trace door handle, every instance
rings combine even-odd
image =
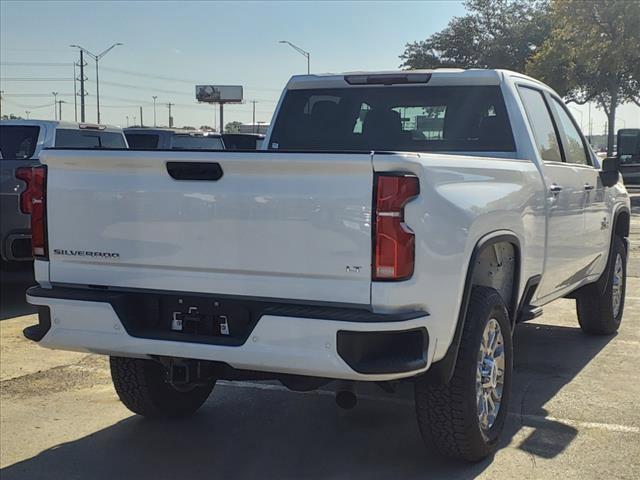
[[[584,188],[585,191],[590,191],[594,189],[595,187],[595,186],[588,183],[585,183]]]
[[[555,195],[560,193],[563,189],[563,187],[559,185],[555,184],[553,184],[549,187],[549,191],[553,194]]]
[[[212,181],[217,181],[223,176],[223,172],[219,163],[211,162],[167,162],[166,167],[168,172],[171,177],[177,180],[189,180]]]

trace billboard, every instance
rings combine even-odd
[[[243,87],[234,85],[196,85],[196,98],[198,102],[215,103],[223,103],[242,102],[243,98]]]

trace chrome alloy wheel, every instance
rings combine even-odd
[[[613,272],[612,285],[612,297],[613,317],[617,318],[619,313],[622,300],[622,296],[624,283],[624,273],[622,256],[619,252],[616,256]]]
[[[504,339],[497,319],[491,318],[485,327],[478,354],[476,377],[477,408],[479,423],[482,431],[486,434],[493,425],[497,417],[500,407],[503,393],[505,364]]]

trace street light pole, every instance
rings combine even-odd
[[[100,123],[100,114],[99,91],[99,60],[103,57],[110,51],[117,46],[123,45],[123,43],[115,43],[97,55],[80,46],[75,44],[70,46],[70,47],[79,49],[88,55],[95,60],[96,70],[96,96],[97,118],[97,123]]]
[[[29,116],[31,112],[27,110],[25,110],[25,113],[28,120],[29,118]]]
[[[57,103],[57,98],[58,92],[52,92],[52,94],[54,97],[54,120],[58,120],[56,111]]]
[[[156,101],[158,97],[156,96],[152,96],[153,100],[153,109],[154,127],[156,127],[157,126],[156,121]]]
[[[280,40],[279,43],[288,45],[305,57],[306,57],[307,61],[307,74],[310,74],[310,53],[297,46],[290,42],[285,40]]]

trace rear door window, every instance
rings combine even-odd
[[[363,151],[380,150],[403,151],[454,151],[515,152],[515,147],[511,127],[500,88],[496,86],[368,86],[347,88],[289,90],[278,113],[268,148],[274,150],[333,151]]]
[[[562,162],[562,157],[557,134],[548,108],[543,96],[542,92],[531,88],[523,87],[519,87],[518,90],[524,105],[529,122],[534,134],[538,150],[543,160],[550,161]]]
[[[40,128],[37,126],[5,125],[0,127],[0,147],[1,159],[8,160],[16,160],[29,159],[34,155],[37,144]]]
[[[143,150],[154,149],[158,149],[159,139],[159,135],[151,134],[125,133],[127,140],[130,149]]]
[[[99,149],[119,149],[127,147],[123,134],[112,132],[108,132],[92,130],[58,129],[56,132],[55,146],[59,148],[76,148]]]

